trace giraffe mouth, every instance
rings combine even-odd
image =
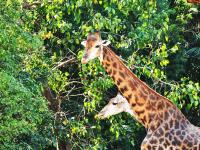
[[[96,118],[100,119],[104,119],[108,117],[109,116],[106,116],[104,112],[99,112],[96,116]]]
[[[82,58],[81,62],[82,64],[86,64],[88,62],[87,59],[83,58]]]

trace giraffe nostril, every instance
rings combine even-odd
[[[88,58],[88,54],[86,54],[88,53],[84,54],[83,58],[86,59]]]
[[[81,62],[84,64],[86,64],[88,60],[88,54],[85,54],[82,59]]]

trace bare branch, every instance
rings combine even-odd
[[[66,64],[67,64],[71,63],[76,62],[75,58],[72,58],[68,60],[63,62],[58,62],[58,65],[52,68],[52,70],[54,70]]]

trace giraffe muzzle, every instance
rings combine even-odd
[[[104,111],[100,111],[96,116],[96,118],[100,119],[104,119],[108,117]]]
[[[87,59],[83,58],[82,58],[81,62],[82,64],[86,64],[88,62]]]

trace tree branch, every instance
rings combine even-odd
[[[68,60],[63,62],[58,62],[58,65],[52,68],[52,70],[54,70],[61,67],[62,66],[66,64],[67,64],[71,63],[76,62],[75,59],[76,58],[72,58]]]

